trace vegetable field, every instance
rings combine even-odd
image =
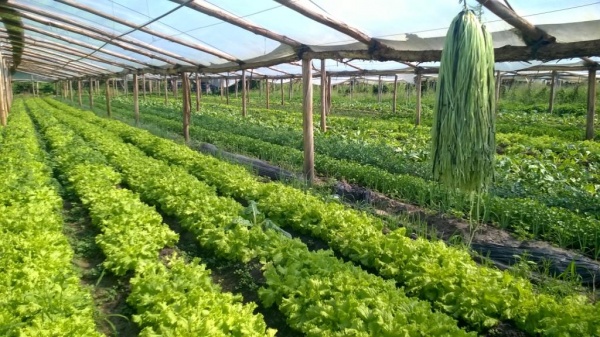
[[[30,335],[43,335],[41,331],[54,331],[47,335],[67,335],[89,330],[90,335],[112,332],[96,330],[98,316],[88,287],[80,285],[70,263],[73,254],[61,230],[61,195],[78,199],[99,234],[93,238],[103,255],[102,269],[113,277],[127,279],[130,286],[125,298],[140,336],[246,336],[275,335],[281,329],[256,309],[273,307],[285,320],[285,328],[305,336],[469,336],[513,329],[518,333],[548,336],[591,336],[600,334],[599,308],[580,293],[561,296],[541,289],[520,275],[476,263],[464,248],[448,246],[441,241],[410,237],[410,233],[364,211],[355,210],[313,191],[261,179],[245,168],[199,153],[185,146],[115,120],[107,119],[49,98],[29,98],[16,100],[7,126],[2,131],[3,172],[13,172],[2,182],[4,247],[13,253],[1,257],[7,275],[26,273],[19,284],[2,283],[2,322],[0,329],[4,335],[15,335],[19,331],[32,331]],[[428,139],[426,127],[405,130],[382,119],[363,120],[332,115],[330,133],[317,136],[317,169],[320,174],[361,184],[422,206],[465,215],[469,203],[464,194],[435,187],[427,174],[427,152],[420,146]],[[557,139],[552,145],[528,135],[502,134],[506,155],[498,164],[499,177],[485,201],[489,209],[475,216],[526,235],[535,236],[596,255],[598,213],[592,200],[598,195],[587,190],[562,190],[566,186],[547,180],[541,185],[512,169],[511,162],[530,160],[540,166],[552,166],[552,156],[560,156],[570,148]],[[208,141],[229,150],[246,153],[292,169],[297,168],[300,142],[297,124],[301,115],[254,109],[242,128],[236,109],[204,103],[202,113],[193,115],[192,137],[199,141]],[[248,301],[215,285],[206,263],[180,246],[178,237],[189,232],[198,246],[219,260],[260,266],[254,301]],[[168,108],[149,99],[142,104],[142,126],[166,132],[180,130],[178,108]],[[583,179],[594,185],[596,175],[582,175],[584,165],[574,162],[570,171],[559,168],[542,173],[555,179]],[[113,102],[113,116],[131,122],[131,102],[123,98]],[[594,143],[583,142],[570,151],[595,156]],[[518,149],[525,144],[540,155],[528,156]],[[59,302],[45,300],[54,292],[64,294]],[[581,203],[581,210],[573,211],[568,203]],[[175,220],[180,226],[169,226],[167,219]],[[23,248],[31,258],[22,260]],[[314,248],[313,241],[321,242],[321,249]],[[570,199],[560,196],[570,191]]]

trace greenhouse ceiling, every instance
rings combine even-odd
[[[116,77],[134,73],[171,74],[190,72],[236,76],[239,70],[252,69],[256,75],[280,78],[300,76],[301,68],[298,62],[304,58],[327,60],[326,67],[329,74],[410,73],[417,71],[436,72],[447,27],[463,6],[454,0],[402,1],[376,0],[255,0],[251,1],[229,0],[114,0],[106,1],[74,0],[8,0],[1,3],[4,27],[0,28],[1,54],[11,63],[18,63],[17,70],[51,79]],[[561,64],[563,68],[571,65],[572,70],[582,70],[597,65],[600,54],[600,1],[518,0],[475,0],[466,2],[470,6],[484,4],[482,20],[493,33],[497,69],[503,71],[517,71],[535,67],[538,71]],[[11,32],[21,22],[24,35],[16,38]],[[9,13],[18,12],[20,19]]]

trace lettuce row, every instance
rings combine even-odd
[[[102,336],[96,330],[93,301],[89,292],[81,286],[79,278],[72,266],[73,252],[63,232],[62,201],[52,180],[52,172],[45,159],[45,155],[38,142],[33,124],[26,114],[21,100],[15,100],[7,126],[2,130],[3,134],[0,150],[0,171],[2,175],[0,182],[0,229],[2,238],[0,244],[0,336]]]
[[[107,156],[108,160],[120,170],[129,186],[140,193],[141,197],[158,205],[165,213],[179,218],[182,226],[195,233],[203,246],[227,258],[239,261],[246,261],[256,258],[266,263],[265,274],[267,286],[260,293],[266,305],[276,303],[286,315],[291,326],[311,336],[342,336],[397,335],[395,331],[400,331],[409,336],[461,336],[474,335],[458,328],[455,320],[444,314],[432,312],[429,303],[406,297],[393,283],[369,274],[351,264],[342,262],[328,253],[311,253],[299,240],[291,240],[277,232],[240,221],[243,207],[233,199],[216,196],[215,189],[199,181],[181,168],[147,157],[136,147],[123,143],[104,129],[85,122],[91,116],[83,117],[74,110],[78,117],[72,117],[60,111],[55,111],[56,116],[75,130]],[[297,287],[289,284],[308,284],[316,281],[331,286],[323,296],[307,291],[303,297],[298,296]],[[348,283],[340,289],[324,279],[336,279]],[[282,274],[293,270],[298,272],[281,281]],[[367,299],[367,294],[384,294],[374,299]],[[337,314],[327,315],[322,313],[335,310]],[[328,297],[335,297],[335,301],[329,300]],[[364,302],[367,308],[358,305]],[[331,308],[335,302],[337,310]],[[65,107],[63,111],[68,112],[69,108]],[[310,262],[299,265],[301,261]]]
[[[221,292],[220,287],[212,283],[209,270],[195,260],[188,264],[175,255],[165,265],[159,259],[159,250],[166,246],[173,246],[179,236],[162,223],[162,217],[151,207],[141,202],[138,196],[127,189],[116,188],[122,181],[121,175],[108,166],[105,157],[90,146],[68,128],[61,124],[50,114],[39,108],[32,100],[28,106],[40,124],[60,170],[89,211],[94,223],[100,227],[102,232],[95,238],[106,257],[103,265],[117,275],[123,275],[129,271],[136,271],[135,276],[131,280],[131,293],[127,300],[138,312],[132,319],[142,328],[140,336],[153,336],[157,334],[175,336],[274,336],[275,331],[268,330],[261,315],[253,315],[254,305],[243,305],[241,297]],[[206,306],[201,315],[197,309]]]

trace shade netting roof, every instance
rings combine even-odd
[[[174,74],[183,71],[238,76],[241,69],[252,69],[256,76],[298,77],[302,70],[298,61],[303,55],[326,59],[327,72],[359,72],[366,69],[388,71],[395,73],[413,73],[416,67],[436,69],[448,25],[462,7],[457,1],[436,0],[420,1],[358,0],[251,0],[172,1],[162,0],[9,0],[5,6],[12,7],[21,13],[25,32],[24,51],[19,70],[56,79],[123,75],[134,73]],[[516,13],[554,38],[552,48],[525,43],[520,32],[485,8],[481,19],[493,33],[498,70],[512,72],[534,67],[535,71],[556,70],[545,66],[561,66],[560,70],[583,70],[591,63],[577,59],[556,62],[556,58],[600,55],[600,28],[600,1],[514,0],[509,2]],[[10,60],[12,48],[5,29],[0,29],[3,56]],[[350,28],[356,35],[322,22],[329,19]],[[293,6],[299,6],[313,15],[309,15]]]

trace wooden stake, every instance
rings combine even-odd
[[[420,70],[417,70],[416,81],[415,86],[416,84],[416,115],[415,124],[416,126],[420,125],[421,119],[421,94],[422,74]]]
[[[247,102],[248,90],[246,80],[246,71],[242,69],[242,116],[245,117],[247,116]]]
[[[237,101],[238,98],[238,88],[239,84],[236,80],[235,85],[235,97]]]
[[[354,78],[352,78],[350,84],[350,99],[352,102],[353,98],[353,94],[354,82]]]
[[[332,82],[330,74],[329,76],[327,76],[327,111],[326,111],[328,116],[329,115],[331,111],[332,103],[331,97],[332,91],[332,86],[333,88]]]
[[[165,94],[164,99],[164,105],[167,105],[168,103],[168,90],[167,81],[167,77],[165,74],[164,83],[164,90]]]
[[[553,69],[551,76],[551,84],[549,102],[549,106],[548,111],[551,115],[553,112],[554,103],[557,77],[557,72]]]
[[[394,84],[393,97],[393,101],[392,112],[395,114],[397,110],[397,98],[398,80],[398,75],[394,75]]]
[[[265,93],[266,91],[266,109],[269,109],[270,97],[270,93],[269,82],[268,78],[266,79],[265,80],[266,88]]]
[[[225,82],[225,88],[226,100],[226,104],[229,105],[229,79],[230,78],[226,77]]]
[[[327,113],[326,108],[326,83],[327,79],[326,75],[325,60],[321,58],[321,67],[320,71],[321,75],[320,80],[320,102],[321,114],[320,127],[322,132],[326,132],[327,128],[326,123],[326,117]]]
[[[200,73],[196,72],[196,76],[195,80],[196,84],[196,110],[197,112],[200,111],[200,102],[201,88],[201,84],[199,74]]]
[[[149,90],[149,94],[152,95],[153,91],[153,81],[151,78],[149,81],[148,79]]]
[[[106,79],[105,83],[106,91],[105,89],[106,103],[106,109],[108,117],[111,118],[112,116],[110,97],[110,86],[109,81],[110,80]]]
[[[588,76],[588,90],[587,111],[586,136],[586,140],[590,140],[594,139],[594,121],[596,94],[596,77],[597,65],[589,67]]]
[[[91,79],[89,79],[89,102],[90,110],[94,111],[93,110],[94,105],[93,100],[93,84],[95,82]]]
[[[290,101],[292,100],[293,88],[293,78],[291,78],[289,84],[288,100]]]
[[[173,87],[173,91],[174,99],[177,99],[178,97],[178,79],[175,77],[172,81]],[[182,84],[183,86],[183,83]]]
[[[7,124],[8,111],[7,107],[8,99],[8,95],[5,95],[6,91],[4,89],[6,83],[5,78],[8,75],[4,66],[4,59],[0,68],[0,78],[1,76],[0,85],[0,98],[1,102],[0,107],[0,124],[5,127]]]
[[[303,171],[308,183],[313,184],[315,174],[314,171],[314,147],[313,124],[313,91],[312,84],[311,61],[310,57],[303,57],[302,64],[303,88],[303,134],[304,156],[304,164]]]
[[[146,83],[145,74],[142,74],[142,87],[143,97],[145,101],[146,99]]]
[[[70,80],[68,81],[69,91],[70,99],[73,103],[74,101],[74,94],[73,90],[72,81]]]
[[[219,79],[220,91],[220,99],[222,103],[223,100],[224,92],[223,83],[223,79],[221,79],[223,78]]]
[[[284,103],[284,92],[283,79],[280,79],[280,84],[281,100],[281,104],[283,107]]]
[[[137,74],[133,74],[133,96],[134,110],[134,114],[135,122],[136,126],[139,126],[140,115],[139,114],[139,89],[138,76]]]
[[[250,75],[250,79],[251,80],[247,81],[247,93],[246,97],[248,105],[250,102],[250,90],[253,76],[253,72],[251,70]],[[259,82],[260,84],[260,81]],[[260,94],[260,91],[259,92]]]
[[[79,106],[81,107],[83,106],[82,101],[82,84],[81,80],[78,80],[78,98]]]
[[[189,86],[189,79],[187,73],[183,72],[181,76],[182,82],[182,88],[183,92],[182,96],[183,100],[183,132],[184,138],[186,143],[189,143],[190,139],[189,131],[189,127],[191,116],[190,102],[189,97],[190,93]]]

